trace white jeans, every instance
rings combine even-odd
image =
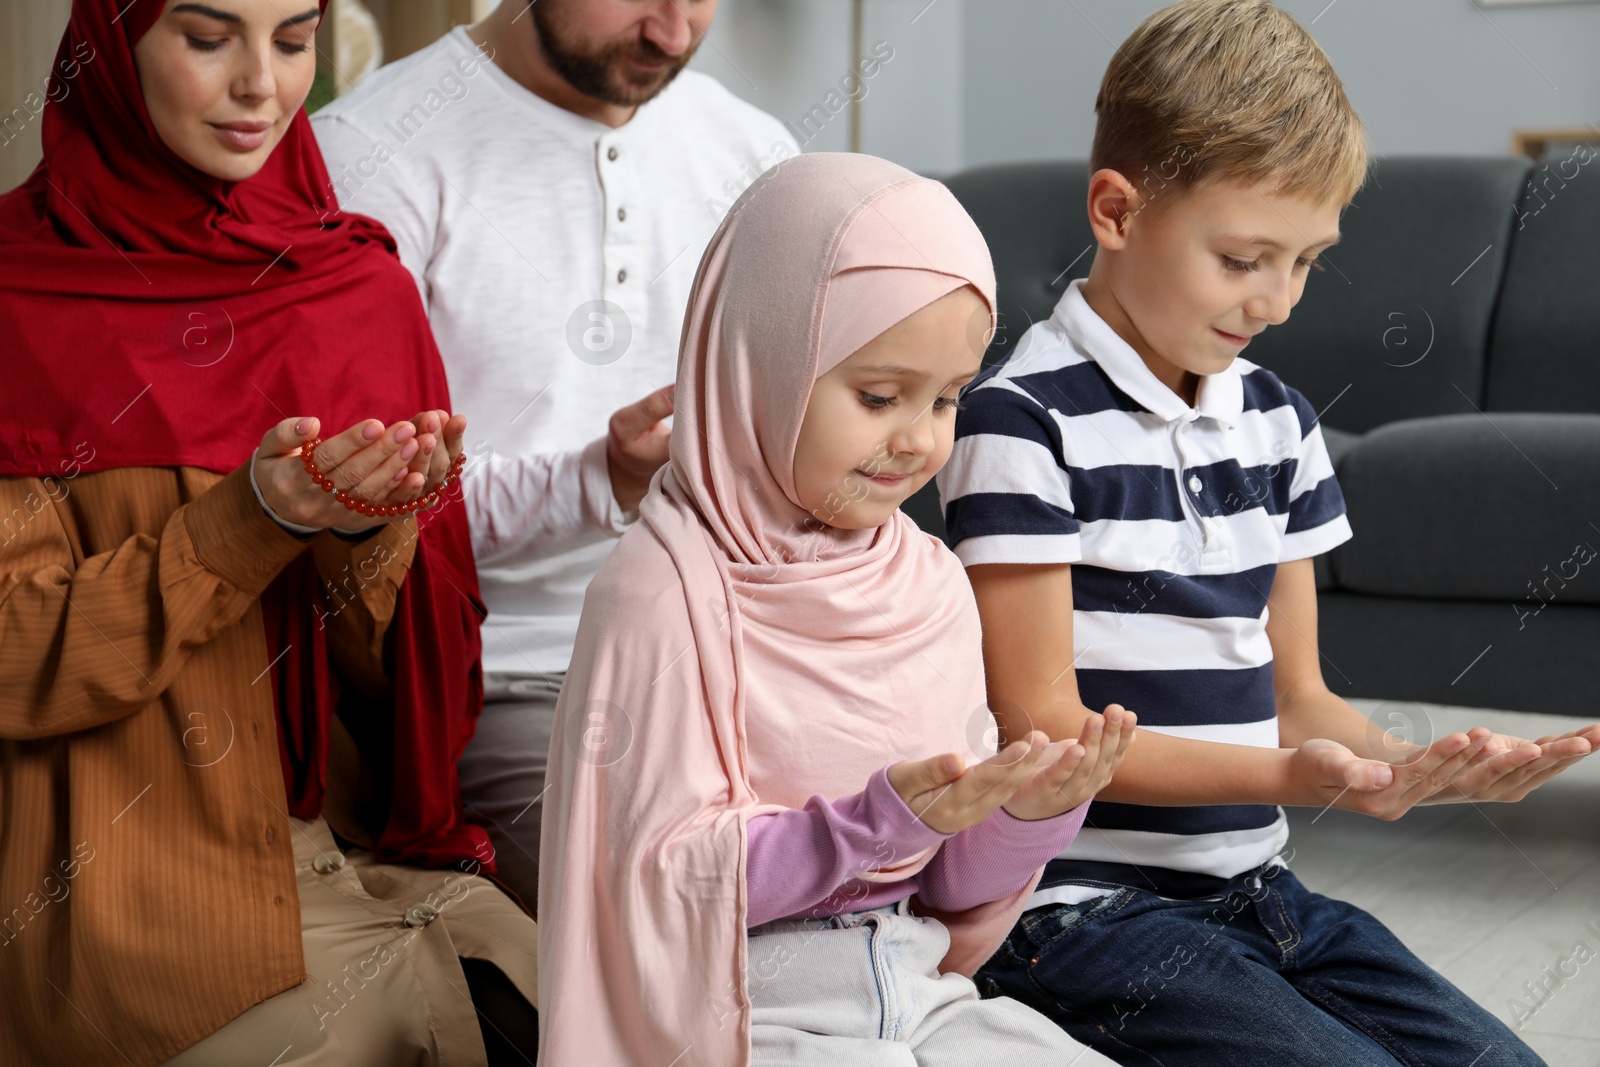
[[[464,808],[469,819],[485,827],[495,847],[498,878],[518,895],[531,911],[536,905],[539,868],[540,819],[556,701],[565,675],[561,672],[542,675],[493,673],[485,675],[485,703],[474,734],[457,766]]]
[[[749,931],[748,990],[752,1005],[752,1067],[981,1067],[992,1063],[1012,1067],[1100,1067],[1114,1062],[1076,1042],[1044,1016],[1010,998],[982,1000],[971,980],[956,974],[939,974],[936,968],[950,945],[948,931],[938,920],[910,916],[904,903],[822,919],[777,920]]]

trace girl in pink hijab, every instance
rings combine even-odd
[[[949,457],[958,390],[975,376],[994,320],[994,275],[983,237],[946,187],[871,156],[810,153],[769,169],[737,202],[703,255],[683,330],[671,458],[642,505],[642,521],[623,538],[588,590],[572,665],[558,705],[544,814],[539,909],[541,1065],[595,1067],[853,1064],[1109,1063],[1015,1000],[981,1000],[970,978],[1012,927],[1044,863],[1067,845],[1134,734],[1131,714],[1113,707],[1077,740],[1052,744],[1037,730],[994,753],[975,601],[957,559],[898,509]]]

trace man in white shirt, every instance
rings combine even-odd
[[[466,415],[473,466],[463,483],[487,615],[483,631],[486,707],[459,770],[467,812],[490,829],[502,877],[532,905],[536,899],[540,803],[555,698],[570,658],[584,591],[615,540],[634,518],[651,476],[666,459],[671,395],[684,310],[702,251],[732,200],[766,168],[799,151],[781,122],[738,99],[708,75],[683,69],[712,21],[717,0],[506,0],[487,18],[377,72],[312,118],[341,209],[376,217],[389,228],[422,293],[446,365],[455,409]],[[627,733],[627,722],[607,722],[577,738],[555,738],[599,759]]]

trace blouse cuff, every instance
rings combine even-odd
[[[927,824],[904,800],[889,781],[888,775],[889,765],[885,765],[872,775],[863,794],[873,824],[881,828],[881,836],[904,848],[908,853],[917,852],[939,844],[953,836],[937,830]]]
[[[248,461],[183,508],[183,520],[200,563],[237,589],[258,597],[288,562],[304,551],[307,545],[272,521],[257,503],[251,490]]]
[[[257,501],[264,513],[282,528],[302,540],[306,540],[320,532],[320,528],[291,522],[278,515],[267,503],[258,482],[254,465],[256,457],[252,456],[247,462],[250,485]]]
[[[358,541],[332,536],[311,541],[313,554],[319,573],[327,580],[336,584],[353,576],[363,590],[381,574],[392,575],[395,585],[400,584],[414,557],[417,539],[416,518],[408,515],[374,527],[371,537]]]
[[[1056,844],[1059,850],[1065,848],[1081,828],[1093,798],[1063,813],[1048,818],[1033,820],[1018,819],[1002,807],[994,811],[986,821],[987,836],[1001,849],[1025,849],[1037,846]]]

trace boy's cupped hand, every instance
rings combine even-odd
[[[1600,744],[1600,724],[1592,724],[1561,734],[1531,740],[1492,732],[1472,763],[1423,802],[1428,804],[1462,802],[1516,802],[1592,753]]]
[[[1340,808],[1388,820],[1396,819],[1461,774],[1483,748],[1489,732],[1484,730],[1481,737],[1456,732],[1418,751],[1409,753],[1403,762],[1392,764],[1384,760],[1360,758],[1347,746],[1325,738],[1312,738],[1301,744],[1290,756],[1291,775],[1304,792],[1306,805]]]
[[[1075,808],[1107,783],[1135,736],[1135,715],[1113,704],[1103,716],[1091,715],[1079,739],[1051,743],[1045,733],[1035,730],[982,762],[967,768],[954,752],[922,760],[902,761],[888,768],[889,782],[909,808],[931,829],[950,835],[980,823],[1002,805],[1014,818],[1046,819]]]
[[[1591,752],[1600,739],[1600,727],[1592,726],[1534,741],[1494,734],[1482,726],[1465,733],[1453,733],[1426,746],[1415,746],[1394,761],[1361,759],[1345,746],[1326,739],[1310,739],[1300,746],[1291,759],[1294,776],[1313,796],[1313,802],[1393,821],[1420,803],[1517,801]]]

